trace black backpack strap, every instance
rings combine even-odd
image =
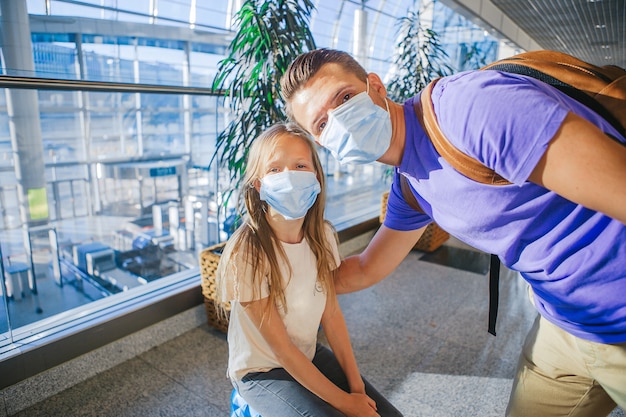
[[[419,121],[439,154],[453,167],[462,174],[475,181],[496,186],[506,185],[511,183],[478,161],[462,152],[450,143],[439,127],[432,105],[431,95],[432,89],[437,80],[434,80],[423,90],[419,99],[414,99],[414,111]],[[488,332],[495,336],[495,332],[499,302],[499,283],[500,261],[497,255],[491,253],[490,258],[489,281],[489,309]]]
[[[499,302],[499,283],[500,261],[497,255],[491,253],[490,258],[489,281],[489,303],[488,332],[496,337],[496,325]]]
[[[623,135],[626,133],[625,129],[614,115],[611,113],[598,101],[588,94],[581,90],[556,78],[537,69],[520,64],[511,62],[502,62],[493,64],[483,69],[488,70],[498,70],[504,72],[528,76],[548,84],[558,89],[565,94],[581,103],[595,112],[611,125],[616,131]],[[599,77],[604,77],[600,74],[595,74]]]
[[[489,281],[489,303],[488,332],[496,337],[496,325],[499,302],[499,283],[500,261],[497,255],[491,253],[490,258]],[[403,197],[409,206],[420,213],[424,213],[424,212],[411,190],[408,180],[404,175],[400,175],[400,185]]]

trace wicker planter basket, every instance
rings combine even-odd
[[[226,333],[228,329],[228,323],[230,308],[230,303],[224,303],[226,313],[225,316],[219,314],[215,304],[216,297],[215,274],[221,256],[221,252],[225,246],[225,242],[206,248],[200,253],[199,260],[202,293],[204,297],[204,304],[209,326],[213,327],[222,332]]]
[[[435,222],[429,224],[421,237],[415,245],[413,249],[425,252],[432,252],[439,248],[443,243],[449,239],[449,234],[438,226]],[[382,194],[381,207],[380,222],[382,223],[386,214],[387,202],[389,195],[389,191]]]

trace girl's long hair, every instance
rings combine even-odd
[[[318,282],[325,291],[334,291],[334,273],[337,265],[327,238],[327,227],[331,227],[336,243],[337,239],[336,232],[324,218],[326,198],[325,176],[314,144],[309,135],[296,124],[290,122],[272,125],[253,141],[249,151],[247,167],[241,190],[245,203],[247,213],[244,223],[235,231],[226,246],[225,253],[229,252],[229,259],[237,259],[237,264],[242,267],[251,268],[254,299],[258,298],[265,279],[269,290],[269,299],[268,308],[275,306],[287,313],[287,305],[284,291],[285,281],[282,276],[279,266],[281,262],[289,264],[281,244],[276,237],[266,218],[267,203],[261,200],[259,193],[255,187],[255,182],[264,176],[267,162],[275,148],[277,141],[286,134],[294,140],[299,140],[308,145],[311,153],[315,172],[321,188],[316,200],[305,216],[303,224],[303,237],[308,243],[316,259]],[[222,294],[219,287],[228,284],[220,281],[224,279],[239,279],[239,277],[227,277],[218,275],[217,284],[218,288],[217,295]],[[223,303],[230,300],[219,300]]]

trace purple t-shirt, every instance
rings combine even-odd
[[[532,286],[538,311],[548,320],[576,336],[605,344],[626,342],[626,225],[595,211],[573,203],[542,187],[526,181],[568,112],[572,111],[591,121],[605,131],[625,142],[623,138],[598,115],[553,88],[528,77],[491,71],[461,72],[438,81],[432,93],[434,108],[442,131],[455,146],[494,170],[514,184],[502,186],[480,184],[460,174],[437,153],[415,116],[412,98],[405,103],[406,139],[404,154],[391,190],[384,224],[394,230],[414,230],[434,221],[458,239],[476,248],[499,256],[504,265],[519,272]],[[399,174],[407,177],[425,214],[414,212],[403,199],[398,180]]]

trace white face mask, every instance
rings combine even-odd
[[[388,104],[386,98],[387,111],[376,105],[371,99],[367,91],[358,94],[341,105],[329,112],[328,121],[319,138],[319,143],[331,152],[339,162],[361,164],[373,162],[382,156],[389,149],[392,133],[392,128]]]
[[[317,196],[321,190],[320,184],[314,172],[306,171],[283,171],[278,173],[267,175],[261,179],[260,191],[260,199],[267,202],[270,206],[288,220],[298,219],[304,217],[316,200]]]

